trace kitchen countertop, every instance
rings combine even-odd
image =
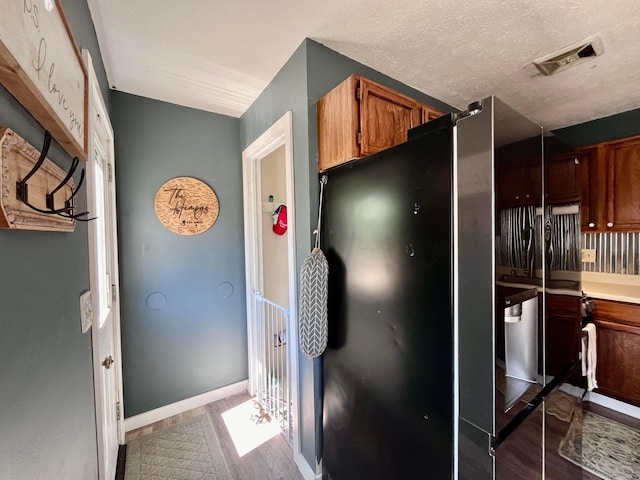
[[[538,287],[534,285],[526,284],[514,283],[503,281],[496,281],[496,284],[502,286],[512,288],[526,289],[530,289],[535,288],[538,292],[542,292],[544,290],[542,287]],[[581,296],[583,292],[569,289],[555,289],[547,288],[546,292],[551,294],[560,295]]]
[[[590,272],[582,272],[582,290],[588,296],[595,299],[602,299],[640,304],[640,275],[633,275],[613,274]]]
[[[583,271],[581,277],[581,291],[558,288],[547,288],[547,293],[559,295],[566,295],[579,296],[583,293],[589,297],[595,299],[601,299],[624,302],[640,304],[640,275],[630,275],[587,272]],[[498,280],[496,284],[506,287],[526,289],[536,288],[540,293],[543,289],[530,284]]]

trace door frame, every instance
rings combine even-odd
[[[109,188],[110,192],[108,196],[109,208],[112,213],[110,226],[112,251],[110,257],[112,296],[111,312],[113,325],[115,384],[116,399],[119,409],[117,424],[117,434],[119,446],[125,444],[125,433],[123,400],[122,367],[119,290],[118,253],[115,190],[115,162],[114,135],[109,116],[100,89],[89,51],[83,48],[82,53],[88,75],[87,102],[88,106],[87,125],[88,145],[87,178],[87,204],[89,212],[94,211],[94,166],[90,153],[94,148],[94,138],[92,131],[96,121],[100,121],[108,134]],[[109,480],[105,471],[104,460],[102,401],[100,374],[102,367],[99,356],[99,329],[97,325],[92,325],[92,350],[97,442],[98,468],[99,480]],[[95,255],[96,243],[96,231],[89,222],[88,229],[90,284],[91,291],[97,291],[98,275]],[[92,311],[98,312],[98,295],[91,295]]]
[[[286,340],[292,347],[289,352],[289,363],[290,367],[293,429],[293,458],[301,472],[305,472],[309,467],[301,452],[299,407],[299,379],[297,295],[297,282],[295,218],[294,169],[292,120],[292,111],[287,111],[284,115],[243,151],[243,187],[246,291],[249,380],[248,389],[250,394],[254,395],[256,391],[255,362],[257,355],[257,341],[255,331],[255,304],[253,300],[253,292],[262,290],[262,217],[260,193],[261,187],[260,162],[273,151],[284,146],[285,161],[287,220],[288,224],[287,231],[289,303],[290,322]]]

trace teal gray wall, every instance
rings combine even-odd
[[[121,301],[121,320],[125,417],[131,416],[247,379],[247,356],[241,154],[238,119],[112,91],[112,117],[115,137]],[[209,185],[218,197],[220,207],[218,220],[207,232],[193,236],[182,236],[167,230],[157,219],[154,209],[154,197],[160,186],[169,179],[181,176],[195,177]],[[157,300],[161,293],[167,300],[161,309]],[[229,297],[229,283],[234,289]]]
[[[292,112],[293,133],[295,216],[296,254],[296,266],[298,272],[304,259],[311,250],[312,244],[311,233],[313,229],[310,206],[309,185],[311,177],[315,175],[315,167],[311,168],[308,154],[309,150],[307,91],[307,55],[305,41],[294,53],[262,93],[240,119],[241,139],[241,150],[246,148],[288,111]],[[299,360],[299,421],[301,448],[306,461],[315,469],[314,379],[313,362],[300,353]]]
[[[0,480],[39,479],[88,480],[97,479],[97,461],[91,342],[90,333],[81,335],[79,297],[89,286],[87,224],[78,223],[74,233],[0,230]],[[82,0],[63,0],[62,4],[78,47],[90,49],[105,99],[108,105],[108,86],[87,4]],[[10,127],[39,150],[42,144],[44,130],[4,88],[0,87],[0,125]],[[49,154],[50,159],[64,169],[70,167],[71,159],[57,144],[52,144]],[[86,206],[85,186],[79,195],[79,207]]]
[[[312,232],[316,227],[319,189],[317,166],[317,120],[316,103],[320,98],[352,73],[357,73],[407,94],[444,111],[452,111],[451,107],[313,41],[306,39],[258,98],[240,119],[241,145],[243,150],[276,122],[288,110],[292,111],[293,119],[294,165],[296,213],[297,267],[298,271],[312,247],[313,239]],[[312,362],[301,354],[299,375],[300,395],[300,428],[302,454],[313,468],[316,463],[316,407],[321,399],[321,391],[318,380],[321,370],[320,361]],[[321,427],[321,419],[317,423]]]
[[[629,111],[564,128],[553,131],[554,134],[569,144],[575,147],[589,145],[606,141],[619,139],[632,136],[640,135],[640,109],[635,109]]]

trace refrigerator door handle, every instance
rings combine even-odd
[[[540,392],[537,396],[532,399],[518,414],[493,437],[491,441],[490,454],[494,455],[497,449],[538,407],[542,403],[544,399],[556,390],[574,371],[578,365],[578,361],[574,361],[562,369],[560,373],[553,378]]]

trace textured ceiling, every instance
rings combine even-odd
[[[193,0],[185,3],[172,0],[88,0],[110,83],[117,90],[232,116],[241,116],[301,43],[307,37],[458,108],[465,108],[468,103],[493,93],[538,124],[551,129],[566,126],[640,107],[640,16],[636,0],[564,0],[486,0],[479,2],[456,0],[325,0],[321,2],[306,0]],[[532,61],[595,34],[603,40],[605,53],[600,57],[552,76],[530,76],[523,68]]]

